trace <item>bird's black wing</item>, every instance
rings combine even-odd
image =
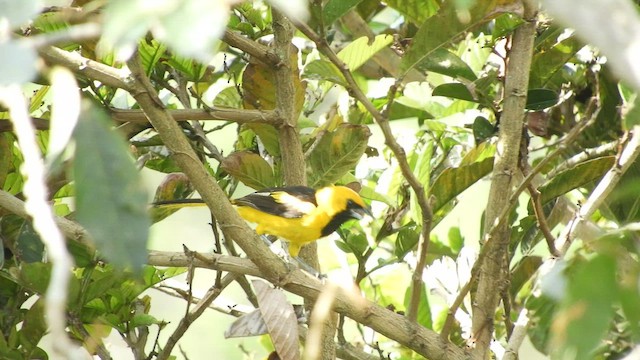
[[[300,218],[317,206],[314,189],[303,186],[292,186],[288,187],[269,188],[261,190],[241,198],[233,200],[234,205],[251,207],[257,210],[270,214],[287,218]]]

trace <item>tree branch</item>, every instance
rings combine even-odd
[[[334,311],[341,313],[385,336],[398,342],[410,348],[419,354],[432,360],[460,360],[469,358],[469,354],[460,348],[444,340],[440,340],[438,335],[434,332],[410,321],[403,316],[382,307],[362,297],[356,293],[348,292],[341,288],[337,287],[334,303]],[[250,260],[215,254],[200,254],[192,261],[188,256],[181,252],[150,251],[148,258],[148,265],[161,266],[184,267],[191,265],[197,267],[225,271],[231,271],[232,266],[237,272],[247,275],[257,276],[268,280],[267,276],[256,268]],[[286,282],[281,286],[286,290],[307,299],[316,300],[324,290],[324,286],[318,279],[300,271],[294,271],[289,274]]]
[[[493,333],[493,320],[502,290],[507,284],[508,268],[508,248],[510,237],[510,230],[506,222],[493,229],[495,223],[499,221],[500,213],[512,206],[509,194],[512,187],[512,180],[518,169],[518,159],[523,126],[523,121],[529,78],[529,72],[536,29],[535,8],[527,7],[524,14],[525,23],[515,30],[507,64],[505,90],[504,110],[501,120],[492,180],[486,212],[485,229],[493,230],[491,238],[484,244],[485,255],[481,260],[478,276],[478,289],[473,303],[472,326],[472,340],[475,344],[474,357],[486,360],[489,356],[489,348]]]
[[[280,58],[265,45],[249,39],[236,32],[226,29],[222,39],[225,43],[242,51],[263,62],[263,63],[275,66],[280,63]]]
[[[81,76],[89,79],[98,81],[105,85],[126,90],[130,90],[129,85],[127,82],[130,74],[128,70],[114,68],[93,60],[83,57],[78,53],[65,51],[55,47],[49,47],[38,50],[39,54],[47,63],[62,66]]]
[[[272,8],[274,35],[274,49],[280,61],[274,70],[276,96],[275,110],[281,121],[279,129],[279,136],[285,183],[290,185],[306,185],[306,171],[304,156],[298,133],[297,126],[300,109],[296,109],[297,98],[301,95],[297,93],[294,81],[300,79],[297,64],[291,61],[294,54],[295,48],[292,44],[293,33],[294,29],[290,21],[279,12]]]
[[[91,248],[93,248],[93,244],[87,231],[82,227],[73,221],[60,217],[54,217],[54,221],[63,234],[68,238]],[[31,215],[26,211],[25,203],[11,194],[3,190],[0,190],[0,207],[5,209],[11,213],[25,219],[30,219]]]
[[[274,125],[278,125],[280,122],[275,112],[270,110],[265,111],[259,110],[230,109],[220,108],[213,108],[208,110],[202,109],[186,109],[168,110],[169,114],[177,121],[201,120],[220,120],[236,122],[240,124],[249,123],[262,123]],[[128,109],[119,109],[111,108],[109,111],[113,120],[121,122],[126,122],[147,123],[148,121],[142,110]]]

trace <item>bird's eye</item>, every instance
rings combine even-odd
[[[347,206],[348,208],[355,207],[356,205],[356,204],[353,200],[349,199],[348,201],[347,199]]]

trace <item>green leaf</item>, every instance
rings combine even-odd
[[[308,167],[309,185],[315,188],[334,183],[342,177],[347,172],[354,169],[356,165],[360,160],[366,149],[368,139],[371,133],[368,127],[363,125],[341,124],[335,131],[326,133],[320,138],[314,148],[309,155],[307,163]]]
[[[425,58],[416,65],[416,68],[424,72],[429,71],[441,74],[455,78],[460,78],[472,81],[476,80],[477,77],[471,68],[461,58],[447,50],[442,48],[434,50],[430,56]]]
[[[430,190],[430,194],[436,195],[436,201],[433,206],[434,213],[469,187],[491,172],[494,160],[493,158],[485,158],[484,160],[467,165],[461,166],[457,168],[447,168],[436,178]]]
[[[324,60],[314,60],[305,66],[304,71],[304,76],[309,79],[329,81],[341,85],[346,86],[346,81],[344,77],[338,68],[332,63],[328,61]]]
[[[455,226],[450,228],[448,233],[448,237],[449,245],[452,251],[456,254],[458,254],[464,245],[464,238],[459,227]]]
[[[29,348],[23,350],[34,350],[41,339],[47,333],[47,324],[45,321],[45,317],[43,299],[41,298],[32,305],[26,312],[24,320],[22,324],[21,333],[22,344]]]
[[[559,355],[558,359],[570,356],[575,359],[584,359],[591,358],[592,351],[599,345],[601,340],[609,328],[614,313],[613,305],[618,297],[618,291],[616,273],[616,261],[612,256],[598,255],[591,260],[578,263],[574,273],[568,282],[568,290],[567,297],[562,301],[560,310],[555,317],[552,330],[559,344],[554,355]]]
[[[231,86],[224,89],[217,94],[213,102],[214,105],[219,107],[238,108],[242,108],[242,99],[236,87]]]
[[[29,221],[24,221],[20,229],[16,242],[16,249],[18,252],[20,260],[30,263],[43,261],[45,248],[38,234]]]
[[[411,223],[402,227],[399,231],[396,239],[394,251],[394,255],[399,259],[403,259],[417,244],[420,236],[420,232],[417,226],[413,221]]]
[[[223,160],[221,165],[222,169],[251,188],[258,190],[276,186],[276,182],[273,170],[269,164],[260,155],[247,151],[239,151],[231,154]]]
[[[448,83],[437,86],[432,92],[432,96],[441,96],[473,102],[478,102],[474,97],[469,90],[464,84],[460,83]]]
[[[624,115],[622,119],[622,126],[625,131],[629,131],[635,126],[640,125],[640,97],[636,96],[638,95],[634,93],[633,98],[629,103],[625,104],[628,109]]]
[[[7,132],[3,133],[0,133],[0,153],[4,155],[0,157],[0,188],[4,188],[5,182],[9,174],[12,170],[12,164],[14,159],[14,155],[12,150],[13,144],[13,138],[11,134]]]
[[[192,195],[195,190],[188,177],[183,173],[178,172],[167,174],[161,183],[156,189],[153,201],[154,203],[177,199],[185,199]],[[160,221],[179,210],[171,207],[153,207],[149,210],[152,223]]]
[[[517,294],[527,281],[529,281],[537,271],[542,263],[542,258],[539,256],[524,256],[516,265],[511,272],[510,293],[515,298]]]
[[[417,158],[413,167],[417,179],[422,185],[424,189],[429,189],[430,184],[431,166],[431,162],[433,154],[434,145],[433,142],[428,142],[418,154],[414,154]],[[416,224],[422,224],[422,210],[420,206],[413,190],[411,190],[413,196],[411,196],[411,209],[410,213],[411,217]],[[428,198],[430,194],[426,192],[426,197]]]
[[[435,0],[387,0],[385,3],[396,10],[415,23],[420,24],[432,16],[438,11],[440,2]]]
[[[542,110],[553,106],[557,104],[559,100],[558,94],[555,91],[546,89],[529,89],[527,95],[527,101],[525,107],[526,109],[536,111]]]
[[[204,75],[206,71],[206,67],[199,63],[191,59],[175,55],[170,57],[166,61],[167,65],[173,68],[186,75],[187,80],[195,82],[200,81]]]
[[[497,130],[495,126],[488,121],[485,117],[481,116],[477,116],[472,124],[472,128],[476,144],[482,143],[491,137],[495,134]]]
[[[369,244],[366,235],[356,223],[354,226],[347,227],[347,226],[338,230],[342,236],[341,237],[345,240],[344,244],[349,248],[349,252],[354,254],[359,260],[369,247]]]
[[[363,0],[329,0],[324,6],[322,11],[323,15],[323,21],[325,26],[329,26],[361,2]]]
[[[543,204],[574,189],[578,188],[590,182],[600,178],[613,166],[615,160],[614,156],[606,156],[586,161],[577,165],[572,168],[559,173],[537,189],[541,192],[541,202]]]
[[[134,271],[139,271],[146,260],[146,245],[150,223],[147,211],[147,195],[136,168],[125,143],[118,133],[114,132],[108,125],[109,118],[104,112],[84,102],[82,113],[74,134],[76,142],[75,157],[73,168],[76,187],[76,205],[78,221],[89,231],[100,253],[119,267],[130,267]]]
[[[472,28],[490,19],[492,15],[498,12],[493,1],[478,1],[474,7],[469,10],[470,17],[467,21],[460,21],[458,10],[452,1],[445,3],[437,13],[424,21],[415,35],[411,45],[402,60],[401,67],[402,74],[407,72],[425,59],[433,55],[434,51],[445,47],[455,38]]]
[[[130,326],[133,328],[141,327],[145,327],[161,323],[161,322],[151,315],[147,314],[135,314],[130,322]]]
[[[244,105],[245,109],[271,110],[275,108],[276,102],[276,82],[272,67],[265,64],[256,62],[252,62],[247,65],[242,75],[242,85]],[[301,81],[297,65],[298,61],[297,51],[291,51],[290,63],[296,65],[291,67],[291,75],[295,90],[295,98],[290,101],[294,101],[296,112],[300,112],[304,105],[305,89],[305,84]]]
[[[393,41],[393,36],[389,35],[377,35],[372,42],[369,42],[369,38],[364,36],[357,39],[352,42],[338,53],[337,55],[347,66],[351,71],[355,71],[380,50],[390,45]]]
[[[266,124],[254,123],[248,123],[250,124],[245,124],[241,127],[248,129],[259,138],[262,144],[268,153],[273,156],[279,156],[280,152],[279,131],[274,127],[270,125]]]
[[[565,28],[551,27],[542,34],[535,48],[531,66],[529,88],[549,88],[558,89],[562,82],[553,80],[560,75],[565,64],[573,58],[578,51],[585,46],[574,36],[570,36],[559,42],[558,38],[566,33]]]
[[[155,40],[148,42],[144,40],[141,40],[138,45],[138,51],[140,55],[141,62],[147,76],[151,76],[152,73],[156,65],[164,55],[167,47]]]
[[[528,326],[527,334],[535,348],[543,354],[548,354],[549,350],[549,343],[552,337],[550,329],[557,305],[556,302],[545,296],[539,297],[529,297],[526,302],[527,309],[531,310],[531,322],[535,322],[536,326]]]
[[[507,13],[499,16],[495,19],[495,23],[494,27],[492,31],[492,36],[494,41],[507,35],[511,33],[516,28],[520,25],[524,23],[523,19],[516,15],[511,13]]]
[[[36,91],[32,95],[29,100],[29,112],[30,114],[41,108],[43,106],[45,98],[51,88],[50,86],[42,86]]]

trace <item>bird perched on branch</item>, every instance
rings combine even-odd
[[[366,215],[371,215],[370,211],[358,193],[346,186],[329,186],[316,190],[303,186],[284,187],[264,189],[231,201],[235,205],[241,217],[250,222],[257,224],[256,231],[259,235],[273,235],[289,242],[289,253],[296,258],[302,246],[326,236],[337,230],[342,224],[351,219],[361,219]],[[157,202],[156,205],[175,204],[203,204],[201,199],[186,199]]]

